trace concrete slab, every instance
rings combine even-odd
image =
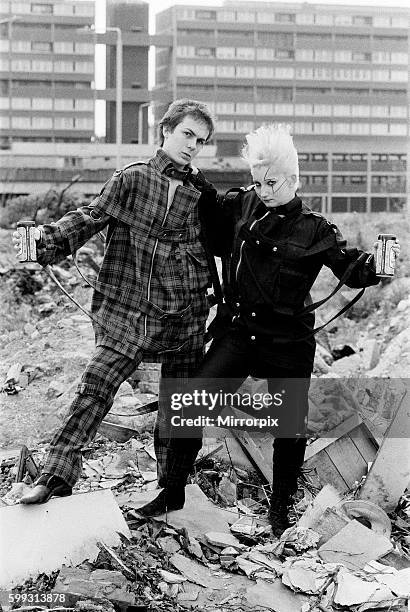
[[[169,524],[177,528],[186,528],[189,534],[195,537],[204,535],[206,532],[214,531],[230,533],[229,524],[235,521],[239,517],[235,513],[229,512],[220,508],[212,503],[202,491],[198,485],[188,485],[186,488],[186,503],[182,510],[175,511],[168,513],[167,518]],[[132,502],[126,504],[128,506],[137,509],[158,495],[158,490],[134,493],[132,497]],[[161,520],[165,520],[165,514],[156,517]]]
[[[85,560],[94,561],[99,552],[96,542],[101,541],[110,546],[117,546],[120,542],[119,531],[130,538],[130,532],[111,490],[103,490],[61,498],[54,498],[44,505],[17,505],[0,508],[0,527],[1,549],[8,552],[0,556],[0,588],[8,588],[21,583],[30,577],[35,577],[42,572],[49,573],[58,569],[63,565],[77,565]]]
[[[277,612],[294,612],[301,609],[303,604],[308,602],[308,598],[294,592],[283,585],[279,578],[273,583],[267,583],[258,579],[256,585],[248,589],[246,593],[246,601],[248,606],[261,607],[265,610],[271,610]]]

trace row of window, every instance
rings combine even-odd
[[[56,41],[52,42],[44,41],[14,40],[11,45],[11,52],[26,53],[30,52],[39,53],[73,54],[81,54],[94,55],[94,44],[68,41]],[[8,52],[10,49],[10,41],[6,39],[0,39],[0,52]]]
[[[13,97],[10,99],[7,97],[0,97],[0,110],[6,110],[10,109],[17,110],[46,110],[65,111],[69,110],[80,111],[85,111],[94,112],[94,101],[91,99],[54,98],[42,97],[35,97],[31,98],[25,97]]]
[[[406,160],[406,153],[371,153],[371,159],[372,163],[389,163],[399,165],[404,171]],[[344,162],[348,163],[367,162],[368,157],[368,153],[332,153],[331,156],[333,162]],[[298,155],[300,162],[328,162],[328,153],[310,153],[300,152]]]
[[[242,102],[238,103],[230,102],[217,102],[215,106],[215,110],[217,114],[236,114],[276,115],[280,114],[285,115],[294,115],[299,116],[304,115],[321,116],[369,117],[377,118],[381,117],[402,118],[407,118],[407,107],[404,105],[374,105],[374,106],[362,104],[341,105],[337,104],[309,104],[305,103],[287,104],[261,103]]]
[[[17,59],[9,60],[5,58],[0,58],[0,71],[10,71],[10,67],[13,72],[45,72],[50,73],[54,72],[67,73],[94,73],[94,62],[80,61],[61,61],[41,60]]]
[[[55,117],[45,117],[16,116],[10,117],[4,116],[0,116],[0,128],[3,129],[55,129],[53,130],[63,129],[94,130],[94,119],[90,118]]]
[[[25,2],[13,0],[0,0],[0,13],[25,14],[55,15],[62,16],[71,16],[94,17],[94,3],[90,2],[71,2],[57,3]]]
[[[326,68],[296,68],[285,66],[258,66],[230,64],[189,64],[179,63],[176,68],[177,76],[184,77],[190,76],[205,77],[235,78],[280,79],[336,80],[347,81],[371,81],[394,82],[408,82],[408,72],[404,70],[382,69],[378,70],[362,69]]]
[[[236,10],[230,9],[212,10],[188,8],[179,8],[177,13],[178,19],[184,20],[195,21],[201,20],[206,21],[216,21],[234,23],[255,23],[255,21],[262,24],[273,23],[328,26],[339,26],[348,27],[352,26],[363,27],[391,27],[408,28],[408,21],[406,15],[354,15],[346,13],[334,14],[299,12],[280,12],[256,10]]]
[[[293,121],[294,134],[329,135],[376,135],[407,136],[407,123],[375,123],[323,122]],[[232,120],[218,120],[216,130],[219,132],[225,132],[233,133],[237,132],[244,133],[249,132],[257,128],[260,124],[253,121],[244,121]]]
[[[301,49],[259,48],[242,46],[238,47],[223,46],[219,47],[199,47],[183,45],[177,47],[177,57],[186,58],[194,58],[198,57],[223,59],[264,60],[268,61],[279,60],[313,61],[318,62],[351,62],[358,63],[362,62],[402,64],[406,65],[408,61],[408,54],[399,52],[377,51],[372,53],[368,52],[322,49]]]

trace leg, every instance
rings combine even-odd
[[[95,436],[101,422],[110,409],[117,391],[122,382],[128,378],[136,368],[138,362],[109,348],[101,346],[96,348],[84,372],[68,416],[63,425],[53,438],[42,475],[32,491],[21,499],[21,503],[40,503],[49,500],[50,493],[59,495],[71,493],[71,488],[79,478],[82,466],[81,449]]]
[[[158,419],[155,431],[155,446],[158,464],[158,481],[160,486],[164,488],[157,498],[139,510],[143,514],[153,516],[174,509],[181,508],[185,500],[184,488],[202,444],[202,431],[198,428],[191,437],[178,437],[173,434],[170,422],[170,393],[176,390],[175,384],[168,384],[171,379],[182,381],[182,386],[178,385],[178,389],[187,394],[202,386],[201,381],[205,380],[211,383],[215,379],[219,388],[218,379],[225,377],[246,378],[248,352],[239,340],[235,342],[232,338],[226,337],[213,344],[199,367],[200,355],[192,355],[190,362],[175,361],[175,356],[171,363],[164,364],[162,370],[163,376],[160,389],[162,391]]]

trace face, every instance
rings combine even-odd
[[[294,198],[296,189],[296,175],[286,176],[282,172],[277,172],[273,166],[264,165],[252,168],[252,174],[257,195],[264,203],[269,208],[274,208],[287,203]]]
[[[188,115],[172,131],[167,127],[163,127],[164,142],[162,147],[164,151],[174,163],[177,169],[182,169],[194,159],[201,150],[207,140],[209,133],[208,129],[205,123],[197,120]]]

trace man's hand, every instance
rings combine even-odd
[[[18,258],[22,250],[21,244],[22,240],[21,236],[19,232],[15,231],[12,235],[12,241],[14,245],[14,249],[17,251],[16,256]],[[35,239],[37,243],[41,238],[41,231],[39,228],[35,228],[34,231],[34,239]]]
[[[192,166],[191,182],[195,188],[202,192],[206,191],[210,191],[215,189],[213,185],[209,182],[206,179],[202,172],[196,167]]]

